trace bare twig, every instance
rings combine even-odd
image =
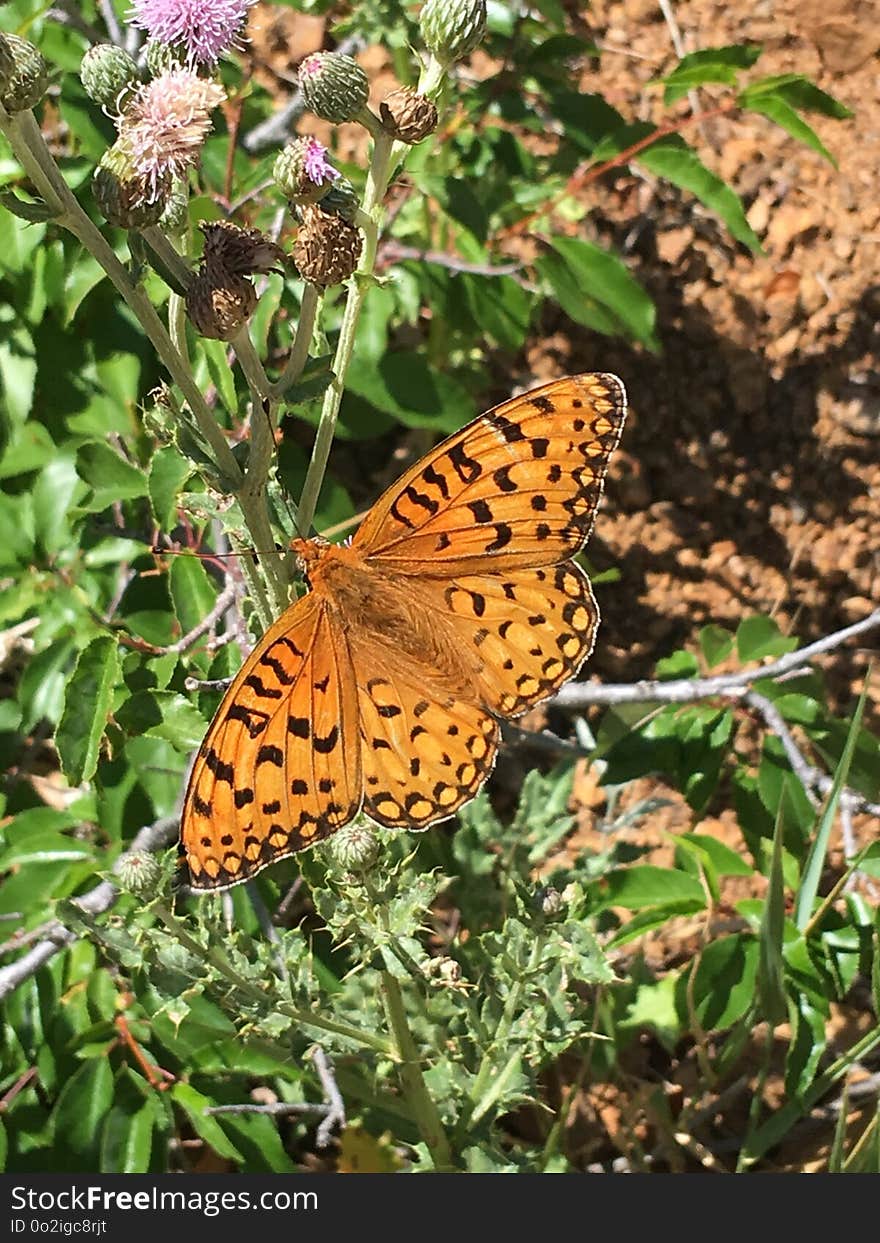
[[[840,647],[846,641],[880,627],[880,608],[867,617],[767,665],[709,678],[679,679],[666,681],[648,680],[624,684],[570,683],[559,691],[553,701],[554,705],[571,711],[598,704],[612,705],[647,702],[686,703],[742,690],[753,682],[767,678],[777,680],[817,656]]]
[[[455,272],[491,277],[512,276],[525,286],[532,288],[522,275],[523,264],[517,262],[495,265],[488,265],[471,263],[451,254],[406,245],[390,239],[381,244],[377,260],[377,267],[409,260],[420,261],[443,267]]]
[[[78,934],[65,927],[60,921],[54,921],[45,928],[45,938],[19,959],[0,970],[0,1000],[33,975],[61,949],[77,940]],[[174,816],[162,818],[140,830],[131,843],[128,850],[117,859],[112,871],[117,872],[127,856],[134,852],[157,851],[170,844],[177,835],[178,819]],[[119,891],[111,881],[103,881],[87,893],[73,901],[88,915],[97,915],[111,908],[116,901]]]
[[[85,37],[90,43],[95,44],[106,42],[105,37],[96,27],[85,21],[79,11],[79,7],[70,0],[57,0],[56,5],[46,14],[49,19],[70,27]]]

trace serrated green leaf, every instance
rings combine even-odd
[[[112,705],[113,694],[120,677],[118,645],[110,636],[98,636],[80,654],[75,668],[65,687],[64,706],[55,741],[63,771],[70,784],[75,787],[91,779],[96,770],[101,741]]]

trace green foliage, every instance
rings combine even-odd
[[[592,762],[602,770],[606,801],[592,846],[580,841],[571,763],[526,773],[514,806],[502,811],[485,791],[460,813],[456,826],[413,838],[382,832],[376,869],[348,875],[322,849],[279,865],[227,899],[170,900],[170,880],[149,904],[127,893],[100,914],[73,901],[94,889],[144,826],[175,816],[190,754],[200,743],[219,696],[187,679],[229,677],[239,662],[234,639],[260,630],[284,593],[289,567],[272,549],[300,532],[293,515],[328,394],[346,386],[335,433],[349,466],[323,481],[314,521],[319,530],[352,518],[406,429],[424,444],[471,419],[495,380],[494,362],[515,360],[548,308],[597,333],[660,349],[655,307],[620,255],[609,249],[582,188],[608,168],[640,167],[705,205],[735,242],[759,250],[736,192],[700,159],[680,113],[658,132],[573,87],[570,66],[593,54],[559,3],[545,2],[514,21],[512,6],[490,5],[489,54],[504,69],[483,81],[433,83],[448,120],[442,139],[393,156],[391,171],[407,174],[380,269],[355,278],[364,297],[353,356],[337,374],[347,312],[338,288],[326,292],[303,369],[263,406],[226,343],[194,336],[176,299],[185,285],[161,232],[139,237],[101,226],[112,257],[128,267],[128,304],[105,277],[108,265],[68,232],[4,146],[0,203],[0,618],[11,657],[7,697],[0,701],[0,754],[8,772],[0,831],[0,913],[15,956],[57,918],[77,937],[2,998],[3,1160],[8,1171],[156,1172],[179,1167],[193,1137],[236,1170],[289,1173],[314,1140],[307,1121],[205,1112],[247,1100],[256,1082],[290,1104],[316,1104],[321,1090],[308,1055],[315,1041],[334,1056],[339,1090],[369,1136],[393,1135],[397,1167],[431,1169],[430,1109],[439,1116],[456,1168],[477,1171],[568,1170],[562,1109],[552,1115],[543,1145],[511,1141],[510,1115],[525,1109],[543,1126],[550,1112],[547,1078],[568,1058],[612,1079],[645,1031],[670,1050],[717,1035],[716,1073],[731,1073],[754,1025],[790,1021],[785,1110],[751,1129],[742,1160],[753,1164],[870,1045],[864,1040],[829,1066],[823,1059],[828,1008],[863,977],[880,1000],[876,927],[855,894],[831,903],[819,883],[835,801],[844,783],[873,800],[880,794],[878,742],[860,723],[832,716],[819,674],[756,685],[837,776],[827,807],[818,815],[777,740],[768,734],[755,764],[741,754],[741,705],[726,702],[610,708],[599,724]],[[100,225],[88,183],[114,128],[75,80],[85,40],[35,0],[0,7],[0,25],[40,44],[59,87],[58,168],[89,223]],[[663,83],[666,104],[709,86],[723,111],[756,111],[829,159],[803,113],[843,120],[849,113],[802,77],[753,78],[760,49],[730,46],[688,55]],[[193,180],[181,245],[184,277],[202,245],[197,223],[222,218],[232,174],[242,223],[269,230],[283,204],[264,184],[272,158],[234,145],[219,116]],[[759,616],[728,632],[708,625],[695,648],[657,662],[659,679],[693,678],[726,662],[776,659],[797,643]],[[280,371],[309,312],[303,284],[288,270],[270,274],[249,328],[258,358]],[[709,923],[731,877],[760,882],[734,907],[739,926],[665,972],[650,967],[635,944],[683,919]],[[414,6],[389,0],[354,4],[339,29],[388,46],[400,81],[416,83]],[[671,862],[648,862],[628,831],[663,813],[667,799],[630,797],[629,783],[659,772],[672,781],[693,809],[693,829],[674,835]],[[191,394],[161,364],[143,300],[167,320],[210,418],[200,421]],[[240,134],[252,133],[276,106],[230,59],[220,72],[241,105]],[[199,629],[228,579],[238,599],[243,575],[250,600],[221,645]],[[268,937],[264,917],[296,882],[307,896],[295,926]],[[49,807],[28,775],[34,755],[65,774],[69,790]],[[701,821],[734,800],[747,849],[740,854]],[[262,526],[235,476],[267,451]],[[257,551],[231,575],[221,557],[153,556],[154,544],[184,551]],[[842,1169],[876,1167],[876,1137],[853,1155],[838,1137],[833,1160]],[[532,230],[538,242],[529,262],[509,240]],[[367,171],[350,163],[341,168],[362,196]],[[851,864],[878,876],[876,848]],[[326,0],[298,0],[300,12],[326,13]],[[102,6],[85,0],[83,20],[99,25]]]

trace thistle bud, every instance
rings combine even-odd
[[[362,820],[356,820],[338,831],[332,838],[332,851],[336,862],[347,871],[364,871],[369,870],[377,858],[379,851],[379,844],[374,833]]]
[[[7,36],[0,32],[0,96],[5,92],[13,76],[15,69],[15,63],[12,51],[7,41]]]
[[[103,156],[93,177],[92,184],[93,195],[100,212],[110,224],[127,229],[139,229],[157,223],[163,212],[171,184],[170,177],[166,176],[161,181],[156,192],[151,184],[135,170],[131,154],[123,140],[118,140]]]
[[[359,230],[338,216],[326,213],[316,206],[306,207],[292,254],[294,262],[304,280],[322,288],[340,283],[352,275],[359,261],[363,243]]]
[[[320,205],[323,212],[336,215],[349,223],[353,222],[360,205],[359,200],[352,184],[344,177],[340,175],[332,187],[321,201]]]
[[[229,221],[206,222],[200,226],[205,238],[204,251],[204,265],[220,277],[227,273],[234,276],[242,276],[279,270],[278,265],[284,263],[285,255],[281,248],[267,238],[257,229],[240,227]]]
[[[366,105],[369,92],[369,84],[366,74],[353,58],[343,54],[316,52],[305,58],[300,66],[298,76],[300,86],[307,108],[318,116],[333,123],[339,123],[354,120]]]
[[[549,886],[538,891],[536,895],[536,906],[546,918],[552,919],[561,914],[566,909],[566,903],[561,893],[553,887]]]
[[[410,145],[417,144],[436,130],[438,122],[438,114],[437,109],[431,100],[408,87],[401,87],[392,92],[381,101],[379,111],[383,127],[393,137]]]
[[[8,113],[16,113],[32,108],[42,97],[48,84],[49,71],[47,63],[36,47],[28,41],[13,34],[3,34],[3,41],[13,63],[11,72],[0,94],[0,102]]]
[[[101,106],[109,109],[117,107],[120,96],[137,82],[138,74],[137,67],[131,56],[123,49],[112,44],[99,44],[90,48],[83,57],[80,67],[80,80],[87,95]]]
[[[141,851],[131,851],[120,856],[114,870],[119,882],[120,888],[142,899],[151,899],[156,897],[161,887],[162,873],[161,865],[154,855]]]
[[[339,175],[326,159],[326,148],[313,137],[300,137],[287,144],[277,157],[273,169],[273,176],[276,184],[286,197],[299,205],[316,203],[324,198]]]
[[[486,0],[426,0],[419,17],[420,26],[423,42],[441,64],[447,66],[463,58],[479,44],[485,34],[487,21],[487,11]]]
[[[257,303],[257,295],[251,282],[246,278],[230,274],[221,274],[212,266],[203,268],[193,279],[187,292],[186,305],[189,317],[199,335],[206,338],[230,341],[253,312]]]

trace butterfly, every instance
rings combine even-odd
[[[190,890],[219,890],[249,879],[270,864],[327,838],[362,811],[381,825],[413,831],[447,818],[473,798],[491,771],[499,744],[501,720],[517,717],[552,695],[577,672],[593,648],[599,615],[588,577],[573,559],[590,537],[610,457],[619,440],[627,409],[623,383],[610,373],[588,373],[551,382],[493,408],[439,444],[379,497],[349,544],[335,545],[320,537],[291,542],[309,589],[262,636],[227,690],[194,762],[181,819],[181,854]]]

